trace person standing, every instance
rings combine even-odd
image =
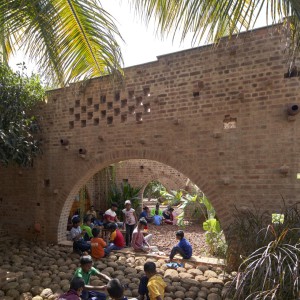
[[[131,243],[132,235],[135,226],[137,222],[137,217],[135,211],[131,206],[131,202],[130,200],[126,200],[125,203],[125,207],[122,211],[124,216],[124,221],[126,228],[126,246],[129,247]]]

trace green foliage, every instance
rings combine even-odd
[[[231,299],[263,299],[270,300],[268,299],[284,300],[289,299],[294,300],[299,298],[299,267],[300,247],[299,240],[300,228],[287,228],[286,224],[282,226],[270,225],[262,230],[262,234],[265,245],[259,248],[249,255],[241,264],[237,275],[234,279],[228,293]]]
[[[180,190],[176,191],[171,191],[169,192],[165,190],[162,190],[160,193],[161,197],[166,200],[168,205],[175,206],[179,205],[181,203],[183,195],[183,191]]]
[[[110,188],[108,199],[108,204],[110,207],[111,203],[117,203],[118,205],[117,215],[122,219],[123,217],[122,210],[124,209],[126,200],[131,200],[132,208],[136,210],[139,208],[140,204],[140,200],[139,195],[141,188],[136,188],[132,187],[129,183],[124,183],[119,186],[116,185],[118,184],[113,183]]]
[[[162,195],[160,194],[166,191],[166,188],[158,181],[151,181],[146,187],[144,191],[144,197],[145,195],[148,199],[155,198],[157,199]]]
[[[35,105],[44,99],[44,91],[37,76],[33,75],[29,77],[18,72],[13,72],[10,68],[5,65],[0,63],[0,163],[4,165],[11,163],[26,167],[31,165],[34,157],[41,152],[39,142],[33,135],[40,130],[37,120],[32,111]]]
[[[164,193],[163,196],[171,203],[181,203],[179,208],[183,210],[177,217],[179,226],[184,226],[184,222],[187,208],[189,209],[192,207],[194,210],[192,216],[200,218],[200,216],[204,216],[206,220],[203,224],[203,228],[206,232],[205,234],[206,242],[209,247],[210,253],[219,257],[225,257],[227,250],[227,246],[223,232],[220,225],[220,222],[217,220],[215,210],[211,203],[208,199],[203,193],[199,194],[192,195],[187,192],[183,190],[173,191],[169,193]]]
[[[62,86],[75,81],[108,74],[118,74],[122,73],[121,67],[122,59],[120,48],[117,39],[123,40],[111,15],[102,8],[100,1],[90,0],[42,0],[0,0],[0,49],[2,45],[3,58],[9,58],[12,53],[21,47],[30,57],[35,59],[42,76],[54,84]]]

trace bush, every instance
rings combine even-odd
[[[258,212],[254,213],[248,210],[243,212],[239,212],[238,217],[231,228],[230,235],[231,239],[229,244],[230,246],[231,254],[236,256],[241,255],[242,262],[239,267],[237,275],[234,279],[227,295],[234,299],[265,299],[288,300],[298,299],[299,289],[299,270],[300,246],[299,242],[300,230],[300,214],[296,204],[288,207],[283,200],[283,208],[279,218],[275,218],[265,212],[261,213]],[[233,234],[237,235],[232,243]],[[273,218],[273,225],[271,223]]]
[[[0,63],[0,164],[7,165],[13,163],[23,166],[31,166],[35,156],[41,152],[39,141],[34,137],[34,133],[38,132],[39,128],[37,120],[32,111],[36,104],[44,99],[44,90],[41,85],[38,77],[33,75],[28,77],[18,72],[14,72],[7,66]]]

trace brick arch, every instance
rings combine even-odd
[[[132,159],[138,159],[140,158],[157,161],[167,165],[177,170],[189,178],[199,186],[204,188],[202,189],[210,199],[216,208],[217,211],[220,206],[219,199],[215,193],[213,187],[207,182],[206,178],[187,165],[183,163],[186,160],[178,161],[166,153],[157,152],[149,150],[126,150],[124,151],[112,151],[98,156],[91,160],[80,170],[82,175],[79,179],[77,178],[70,179],[69,183],[60,194],[58,201],[61,204],[59,218],[57,223],[57,235],[56,240],[59,242],[65,240],[65,232],[67,225],[67,219],[75,196],[80,188],[96,173],[100,170],[112,164],[122,161]],[[220,213],[220,219],[222,223],[222,216],[227,214]]]

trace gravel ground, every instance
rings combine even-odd
[[[153,234],[152,244],[158,246],[159,250],[167,254],[169,253],[174,245],[178,243],[175,234],[177,230],[184,230],[186,239],[192,244],[193,250],[193,256],[211,256],[208,252],[208,248],[205,242],[205,233],[200,224],[198,225],[187,225],[183,228],[176,225],[169,225],[157,226],[149,224],[149,233]]]

